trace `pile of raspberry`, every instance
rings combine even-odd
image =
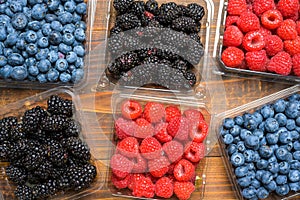
[[[228,67],[246,69],[263,72],[270,72],[286,76],[289,75],[300,76],[300,22],[299,15],[300,9],[299,0],[281,0],[277,1],[271,0],[228,0],[228,12],[226,20],[223,42],[224,50],[221,57],[224,64]]]
[[[192,109],[187,109],[182,114],[178,107],[174,106],[167,106],[154,102],[148,102],[143,108],[139,102],[132,100],[125,100],[121,106],[122,116],[115,121],[115,135],[117,138],[117,143],[115,153],[111,158],[110,165],[112,172],[111,180],[114,186],[118,189],[123,189],[127,188],[131,191],[133,196],[151,198],[169,198],[174,195],[181,200],[189,199],[195,189],[196,169],[200,161],[205,155],[205,146],[203,143],[208,133],[208,125],[200,111]]]

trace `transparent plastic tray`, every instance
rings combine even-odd
[[[262,98],[249,103],[227,111],[223,113],[217,115],[211,120],[213,121],[212,130],[218,139],[219,148],[226,171],[229,179],[232,185],[232,188],[235,194],[236,198],[241,199],[245,199],[242,194],[241,188],[237,182],[237,178],[234,171],[234,168],[230,162],[230,157],[225,149],[226,145],[224,144],[223,140],[220,135],[220,129],[225,118],[232,118],[243,115],[245,113],[252,113],[256,110],[267,104],[273,104],[276,100],[281,99],[285,99],[295,93],[300,93],[300,85],[296,85],[286,89],[270,95],[266,96]],[[270,200],[272,199],[276,200],[285,199],[295,199],[295,197],[300,195],[300,192],[290,192],[285,196],[280,196],[273,192],[272,192],[267,199]]]
[[[78,199],[92,194],[96,192],[102,188],[104,184],[104,180],[105,176],[102,171],[103,165],[97,158],[98,153],[95,149],[91,144],[90,140],[92,140],[91,135],[92,129],[89,124],[86,120],[86,114],[82,110],[81,106],[81,102],[78,96],[71,90],[65,87],[59,87],[36,95],[31,97],[29,97],[7,105],[0,110],[0,119],[10,116],[14,116],[18,118],[23,115],[25,111],[32,108],[36,106],[40,106],[45,108],[47,105],[47,101],[51,95],[58,95],[62,97],[73,101],[75,109],[73,117],[78,121],[79,121],[82,127],[80,138],[87,143],[90,149],[92,159],[92,163],[96,166],[97,170],[97,175],[94,182],[90,186],[90,187],[82,191],[76,192],[71,192],[59,193],[51,197],[51,199]],[[15,184],[8,180],[5,174],[5,167],[9,164],[6,162],[0,162],[0,199],[7,200],[16,199],[14,194]]]

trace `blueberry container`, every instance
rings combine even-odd
[[[39,106],[46,109],[47,104],[47,100],[53,95],[57,95],[63,98],[68,99],[73,101],[75,110],[73,112],[73,118],[79,122],[82,126],[82,130],[79,136],[85,143],[89,146],[91,154],[91,163],[96,166],[97,170],[97,175],[93,183],[87,188],[83,190],[71,192],[72,191],[58,193],[50,197],[50,199],[80,199],[86,196],[91,196],[103,187],[104,181],[105,176],[102,170],[104,166],[102,162],[100,162],[98,156],[99,152],[94,148],[93,144],[93,140],[92,133],[97,134],[87,121],[89,115],[83,111],[81,103],[79,96],[70,89],[66,87],[58,87],[58,88],[49,90],[35,95],[18,101],[7,105],[1,109],[0,114],[1,119],[5,117],[14,116],[20,120],[20,116],[22,116],[26,110],[30,109],[34,107]],[[10,163],[2,161],[0,164],[0,172],[1,170],[0,182],[1,188],[0,199],[16,199],[14,192],[15,187],[16,189],[16,184],[10,181],[7,177],[5,173],[5,168]]]
[[[64,68],[56,67],[54,61],[52,65],[48,65],[50,62],[44,63],[39,66],[38,65],[28,61],[28,66],[26,63],[28,77],[24,79],[14,79],[10,77],[4,77],[9,74],[9,67],[5,68],[1,66],[0,87],[7,88],[49,89],[61,86],[67,86],[77,88],[83,88],[89,81],[91,73],[90,64],[90,53],[92,49],[92,41],[98,38],[94,33],[94,25],[97,2],[97,0],[93,0],[89,1],[85,0],[86,6],[77,6],[78,11],[73,11],[74,7],[72,2],[64,6],[60,6],[55,10],[56,5],[50,3],[52,2],[47,3],[46,8],[51,7],[52,11],[48,10],[45,14],[51,14],[60,12],[69,13],[66,11],[70,11],[77,18],[76,22],[78,22],[77,27],[81,27],[86,30],[85,33],[79,31],[77,35],[81,35],[78,44],[85,48],[69,49],[63,47],[64,42],[59,42],[56,47],[54,43],[53,49],[57,48],[61,45],[60,50],[66,53],[55,54],[56,56],[53,56],[53,59],[58,56],[59,58],[63,57],[66,58],[69,51],[78,52],[78,58],[74,63],[74,56],[68,55],[70,65],[72,65],[69,71],[70,76],[64,73]],[[48,15],[47,19],[51,24],[48,29],[60,31],[65,33],[72,30],[62,26],[54,20],[53,25],[51,21],[56,18],[56,15]],[[42,29],[36,22],[32,22],[32,26],[31,29],[36,30],[40,35]],[[31,56],[34,58],[37,57],[41,51],[39,50],[44,46],[37,41],[36,44],[39,48],[37,52]],[[10,5],[11,3],[10,9],[14,8],[16,5],[20,5],[20,2],[16,3],[13,1],[3,1]],[[15,69],[16,75],[26,74],[23,69]],[[87,13],[82,15],[82,19],[85,23],[85,25],[79,23],[81,15],[75,13]],[[49,59],[50,53],[42,54],[42,58]],[[30,8],[23,5],[21,5],[29,11],[26,14],[30,15]],[[3,55],[2,59],[8,59],[8,55],[2,54]],[[34,15],[34,21],[39,19],[38,15]],[[58,19],[71,19],[68,14],[68,17],[62,16],[64,18]],[[16,52],[21,51],[17,49],[18,43],[14,48]],[[57,74],[61,69],[61,73],[56,80]],[[0,4],[3,8],[5,3],[1,2]],[[85,40],[81,42],[84,35],[85,34]],[[47,82],[48,72],[50,77]],[[68,43],[68,38],[65,38],[66,42]],[[19,32],[25,32],[24,29]],[[3,42],[3,46],[7,45]],[[77,70],[75,74],[74,68]],[[39,71],[43,71],[43,73],[39,73]],[[19,35],[21,33],[15,32]],[[20,39],[20,46],[22,41]],[[29,1],[28,3],[25,5],[29,5]],[[63,24],[66,22],[60,22]],[[59,69],[57,72],[56,68]],[[1,48],[2,53],[3,48]],[[4,14],[0,16],[6,15]],[[44,67],[48,66],[48,68]]]
[[[298,157],[286,157],[286,161],[282,158],[278,157],[279,153],[275,149],[271,156],[261,153],[265,147],[272,149],[273,147],[279,149],[275,146],[283,147],[287,150],[287,154],[294,153],[298,147],[294,144],[298,143],[299,130],[298,123],[292,123],[298,118],[292,118],[299,115],[299,108],[291,109],[292,101],[299,101],[300,88],[298,84],[294,86],[238,107],[217,115],[212,120],[214,123],[212,130],[218,138],[219,148],[226,171],[237,199],[248,199],[251,197],[243,195],[243,189],[249,187],[247,183],[243,181],[242,177],[246,177],[249,175],[251,186],[258,188],[259,184],[255,180],[259,180],[261,186],[263,186],[270,194],[264,199],[295,199],[299,194],[298,182],[295,181],[290,174],[285,172],[284,166],[285,162],[289,164],[291,171],[297,168],[294,160]],[[241,153],[246,156],[244,147],[253,150],[255,155],[258,148],[259,159],[249,160],[248,155],[245,159],[245,164],[237,164],[235,159],[232,158],[234,153]],[[287,194],[279,195],[275,192],[277,187],[272,188],[275,182],[277,186],[284,187],[284,179],[276,178],[280,175],[287,176],[287,184],[293,183],[289,187],[289,191]],[[251,120],[247,120],[247,116],[257,116],[252,114],[257,111],[263,116],[263,123],[258,123],[258,128],[254,130],[251,126]],[[241,124],[240,117],[236,116],[242,116],[244,123],[239,135],[233,136],[236,129],[231,126]],[[275,117],[276,121],[275,124],[279,124],[278,130],[279,140],[273,139],[272,134],[277,137],[277,132],[272,132],[272,121]],[[283,121],[281,121],[280,115],[276,116],[279,112],[285,114],[290,121],[285,127]],[[251,146],[251,141],[246,137],[255,137],[259,137],[258,146]],[[270,180],[266,177],[260,179],[259,170],[264,170],[265,175],[271,173],[272,177]],[[281,172],[277,170],[272,163],[278,162]],[[279,132],[282,130],[287,130],[287,136]],[[247,166],[247,171],[240,170],[243,166]],[[251,174],[253,170],[256,174],[254,179]],[[268,112],[269,107],[273,110],[273,114]],[[232,141],[227,134],[233,135]],[[234,119],[234,124],[230,123],[233,121],[227,119]],[[282,104],[282,100],[286,100],[286,103]],[[270,183],[262,181],[272,181],[272,183],[268,185]],[[259,199],[256,195],[252,199]],[[256,121],[259,118],[251,118]],[[250,133],[245,135],[241,132]],[[265,167],[264,161],[268,162]],[[283,189],[278,187],[278,191]],[[290,137],[291,141],[287,141]],[[237,171],[237,167],[241,167]],[[223,125],[226,121],[226,126]],[[265,125],[260,125],[264,123],[265,121]],[[247,129],[251,131],[246,132]],[[274,113],[275,115],[271,117]]]
[[[223,39],[227,14],[228,0],[225,0],[220,2],[220,6],[219,7],[217,23],[214,48],[213,56],[218,63],[218,67],[215,71],[216,74],[227,76],[254,79],[260,79],[265,81],[274,82],[278,82],[290,84],[296,84],[300,82],[300,77],[297,76],[292,74],[286,76],[270,72],[266,72],[254,71],[247,69],[234,68],[226,66],[222,60],[221,58],[222,52],[226,49],[223,45]]]

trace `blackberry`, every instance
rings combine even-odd
[[[173,2],[169,2],[169,3],[162,4],[159,9],[159,13],[158,18],[159,22],[161,22],[163,24],[167,25],[172,22],[172,21],[180,16],[180,10],[178,8],[177,4]]]
[[[146,58],[145,57],[144,64],[158,64],[160,60],[157,56],[151,56],[153,55],[150,56]]]
[[[113,5],[116,10],[119,14],[125,13],[130,7],[133,4],[134,0],[114,0],[113,3]]]
[[[0,142],[6,141],[10,140],[10,134],[11,136],[10,130],[3,127],[1,128],[0,129]]]
[[[170,89],[175,90],[179,90],[190,89],[190,86],[188,82],[184,76],[184,74],[180,71],[176,70],[172,70],[171,74],[170,75]]]
[[[191,87],[193,87],[196,83],[196,76],[193,72],[189,71],[186,71],[184,74],[184,76],[188,82]]]
[[[184,51],[177,52],[182,55],[188,48],[190,45],[189,37],[185,34],[184,33],[175,31],[171,29],[167,29],[162,33],[161,37],[163,42],[167,45],[176,47],[179,51],[179,49]]]
[[[34,132],[30,132],[32,133],[28,134],[28,138],[35,139],[41,142],[45,141],[48,137],[46,133],[46,131],[40,129]]]
[[[116,64],[119,65],[120,71],[126,72],[127,71],[133,68],[138,65],[139,65],[139,59],[137,54],[132,51],[133,52],[128,52],[124,54],[123,54],[115,60]]]
[[[145,2],[143,1],[134,1],[136,2],[132,2],[134,3],[132,4],[130,9],[129,12],[134,14],[135,15],[139,17],[143,15],[145,10]]]
[[[46,134],[48,138],[58,141],[60,141],[64,138],[64,134],[65,128],[64,130],[58,131],[46,131]],[[67,125],[66,128],[68,127]]]
[[[112,54],[112,57],[116,57],[117,56],[124,50],[123,45],[124,40],[123,38],[123,34],[116,34],[118,35],[114,35],[109,38],[108,42],[107,46],[108,45],[109,52]]]
[[[128,30],[141,26],[141,22],[138,17],[131,13],[127,13],[122,15],[117,16],[116,21],[116,26],[118,26],[124,31]]]
[[[177,60],[176,60],[172,66],[172,68],[176,69],[182,72],[186,72],[188,68],[188,62],[184,60],[180,59],[179,59]]]
[[[48,99],[47,104],[48,106],[47,111],[52,114],[60,114],[68,116],[66,117],[71,117],[73,114],[74,109],[75,111],[74,105],[72,101],[73,100],[64,99],[61,97],[54,95],[53,95]]]
[[[189,35],[192,40],[196,41],[199,45],[203,46],[201,42],[201,40],[200,36],[196,33],[193,33]]]
[[[166,65],[171,66],[172,64],[169,60],[163,59],[162,58],[159,62],[160,65]]]
[[[140,86],[142,86],[152,83],[152,75],[153,69],[152,69],[154,65],[152,64],[146,63],[148,64],[145,64],[138,66],[124,74],[123,75],[119,81],[121,85]]]
[[[63,140],[63,145],[67,150],[70,154],[84,162],[87,161],[89,161],[91,157],[90,151],[88,147],[80,138],[75,137],[71,137]]]
[[[22,118],[23,128],[25,132],[29,133],[37,130],[39,127],[41,120],[45,118],[47,115],[46,111],[40,107],[38,106],[36,107],[26,111],[24,114]]]
[[[173,20],[172,23],[171,28],[177,31],[182,31],[186,33],[198,33],[200,30],[201,25],[195,22],[195,20],[189,17],[184,17],[184,16]]]
[[[10,116],[8,117],[6,117],[0,120],[0,127],[7,128],[5,129],[10,129],[18,124],[18,121],[16,117]]]
[[[47,131],[53,132],[56,131],[60,131],[65,130],[68,126],[68,122],[64,116],[58,115],[51,115],[53,116],[48,116],[41,121],[41,129]]]
[[[16,196],[19,200],[34,200],[35,198],[34,196],[32,187],[30,187],[26,185],[18,185],[15,191],[14,192]]]
[[[136,38],[126,34],[127,35],[123,37],[124,41],[123,40],[123,45],[124,49],[128,51],[132,51],[140,47],[141,45],[140,41]]]
[[[20,159],[16,162],[14,163],[18,166],[23,166],[28,170],[34,170],[39,167],[42,162],[44,162],[45,158],[45,153],[39,150],[31,149],[27,154],[27,155]]]
[[[10,137],[11,141],[15,141],[20,139],[24,139],[26,136],[26,134],[23,128],[23,125],[21,124],[19,124],[12,129],[11,130]]]
[[[55,194],[58,190],[58,182],[55,180],[51,180],[51,179],[43,183],[38,184],[33,187],[33,192],[35,196],[35,198],[40,199],[44,199],[50,196]]]
[[[148,25],[142,28],[138,29],[136,36],[137,37],[139,37],[142,43],[143,42],[144,44],[148,44],[151,39],[155,38],[159,35],[160,35],[163,29],[163,26],[159,24],[159,22],[155,20],[151,20],[148,24]]]
[[[136,52],[138,56],[140,60],[141,61],[142,61],[149,56],[154,55],[156,55],[156,49],[154,48],[140,48],[142,49],[135,50],[135,54]]]
[[[81,126],[81,124],[77,121],[73,119],[70,119],[69,121],[69,125],[65,131],[64,132],[64,137],[78,137],[82,129]]]
[[[168,45],[158,45],[157,48],[157,56],[161,58],[162,59],[166,59],[170,61],[174,61],[180,58],[178,49],[174,46]]]
[[[192,3],[187,6],[187,15],[197,21],[200,21],[203,17],[205,15],[205,11],[203,7],[202,6],[195,3]]]
[[[53,140],[49,142],[48,141],[47,148],[47,156],[50,161],[56,166],[62,166],[66,164],[68,158],[68,154],[67,153],[59,142]]]
[[[203,46],[198,44],[198,43],[193,42],[190,47],[186,53],[185,57],[187,61],[189,61],[191,64],[196,65],[200,62],[201,59],[204,55],[204,50]]]
[[[150,12],[151,13],[155,14],[153,15],[158,15],[159,13],[159,9],[158,2],[155,0],[148,0],[145,5],[145,10]]]
[[[170,79],[171,69],[169,65],[160,64],[159,66],[158,64],[157,72],[156,70],[154,77],[155,77],[154,81],[155,79],[155,84],[163,87],[168,88],[170,87]]]
[[[2,143],[1,141],[0,148],[0,160],[7,160],[8,158],[9,153],[10,149],[10,145],[12,145],[7,141],[3,141]]]
[[[116,63],[114,62],[110,64],[107,68],[108,72],[111,73],[111,76],[116,79],[119,79],[121,75],[121,71],[120,66]]]
[[[27,176],[26,170],[22,168],[11,165],[7,167],[6,167],[5,171],[6,173],[6,177],[7,175],[8,179],[18,184],[24,184],[26,182]]]
[[[17,141],[12,143],[9,148],[9,151],[7,157],[10,162],[13,162],[18,161],[16,160],[26,154],[27,149],[27,145],[28,141],[27,139],[21,139]]]
[[[112,35],[117,35],[121,33],[122,31],[123,30],[119,27],[117,26],[113,26],[115,27],[111,28],[110,33],[110,37],[114,36]]]
[[[181,16],[186,16],[188,11],[187,6],[183,5],[178,5],[178,9],[180,17]]]
[[[41,163],[41,165],[33,171],[34,176],[37,177],[42,180],[47,180],[51,175],[53,171],[53,165],[50,161],[46,160],[44,161],[46,162]]]

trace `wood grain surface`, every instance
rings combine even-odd
[[[76,95],[80,97],[82,105],[81,111],[87,114],[86,121],[90,122],[91,133],[88,141],[93,145],[93,149],[96,153],[96,157],[101,166],[101,171],[104,179],[107,179],[107,166],[111,144],[109,140],[111,138],[112,129],[111,125],[113,120],[111,107],[112,103],[111,98],[113,86],[109,85],[102,87],[97,84],[105,67],[105,64],[103,56],[105,43],[107,3],[105,0],[98,0],[96,10],[94,26],[90,31],[92,31],[92,37],[90,53],[89,74],[88,85],[83,88],[77,89]],[[209,83],[216,88],[220,86],[224,89],[224,93],[213,93],[216,95],[211,97],[214,101],[215,105],[211,106],[222,106],[227,110],[244,104],[289,87],[290,85],[272,82],[266,82],[254,79],[247,79],[232,77],[220,77]],[[219,146],[216,144],[205,160],[205,166],[202,166],[205,176],[205,180],[204,191],[197,189],[197,192],[193,195],[193,199],[205,199],[209,200],[220,199],[236,199],[230,182],[227,176],[219,151]],[[8,104],[44,91],[42,90],[0,88],[0,106],[3,107]],[[95,191],[90,195],[80,198],[85,200],[98,199],[120,199],[120,197],[113,197],[108,184],[104,183],[103,188]],[[211,25],[211,40],[208,54],[212,54],[214,41],[214,37],[216,30],[217,14],[219,5],[219,1],[215,0],[214,3],[215,10],[213,23]],[[211,131],[210,134],[216,134]]]

